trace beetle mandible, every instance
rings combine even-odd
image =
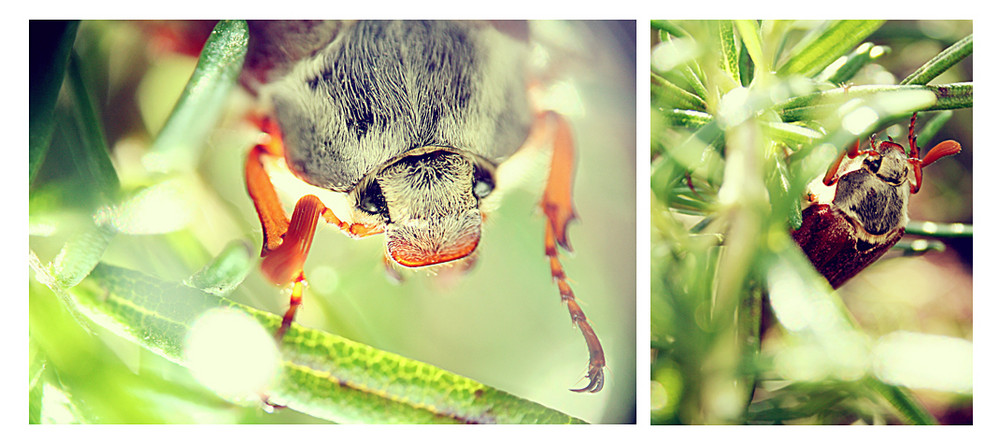
[[[289,307],[275,336],[280,340],[291,324],[301,302],[305,279],[303,268],[320,217],[355,239],[384,233],[386,261],[411,268],[468,260],[479,244],[483,215],[479,203],[495,189],[495,169],[528,141],[550,140],[553,148],[551,167],[540,205],[547,219],[544,242],[552,276],[574,324],[581,330],[589,350],[588,385],[573,391],[596,393],[603,388],[605,359],[602,345],[569,286],[559,258],[559,248],[570,250],[566,227],[576,217],[572,202],[574,150],[569,122],[554,112],[533,110],[525,68],[526,44],[512,32],[505,33],[483,22],[362,21],[358,22],[287,22],[251,23],[251,46],[241,81],[270,105],[270,116],[255,117],[254,122],[270,136],[252,148],[245,163],[246,184],[264,230],[261,271],[273,284],[292,287]],[[288,219],[264,165],[268,159],[281,159],[296,176],[307,183],[347,195],[351,218],[340,219],[314,195],[300,197]]]
[[[923,179],[922,169],[943,157],[959,153],[961,149],[959,142],[949,140],[937,144],[921,159],[914,134],[917,113],[910,117],[908,136],[909,151],[892,140],[877,142],[874,134],[869,137],[869,148],[861,151],[860,140],[838,156],[821,180],[824,186],[837,186],[831,202],[820,202],[816,194],[810,193],[807,207],[802,210],[802,226],[792,232],[793,237],[819,271],[835,289],[880,257],[902,237],[908,219],[907,210],[909,195],[919,192]],[[844,163],[845,159],[856,160],[860,156],[860,163]]]

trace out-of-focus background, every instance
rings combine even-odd
[[[310,285],[295,321],[433,365],[594,423],[635,423],[635,22],[532,22],[537,44],[532,59],[549,64],[558,79],[549,85],[553,105],[572,120],[578,155],[575,192],[578,220],[569,226],[573,253],[561,255],[571,285],[604,346],[608,361],[605,390],[595,395],[569,392],[586,384],[587,350],[551,279],[543,245],[545,218],[537,208],[546,172],[546,152],[526,157],[509,166],[497,189],[503,193],[499,208],[488,216],[475,267],[464,275],[405,272],[402,285],[389,282],[382,261],[385,240],[380,236],[352,241],[333,228],[320,226],[304,270]],[[98,327],[96,336],[85,335],[78,321],[32,273],[29,278],[32,391],[31,419],[46,423],[308,423],[321,421],[287,409],[268,414],[259,409],[229,404],[198,384],[185,369]],[[194,181],[169,183],[146,209],[158,213],[140,219],[150,226],[114,236],[101,261],[175,282],[186,279],[233,241],[245,241],[256,256],[260,246],[260,226],[244,185],[243,162],[256,134],[243,118],[253,99],[241,90],[226,99],[221,121],[202,144]],[[212,23],[175,23],[87,21],[81,23],[74,46],[123,190],[128,194],[162,179],[144,169],[143,159],[194,69],[200,45],[187,44],[191,29],[211,30]],[[78,236],[77,223],[92,218],[90,196],[67,158],[57,155],[82,138],[65,99],[60,97],[52,148],[30,187],[29,246],[42,264],[54,260],[64,243]],[[280,315],[287,308],[287,293],[265,282],[256,266],[229,298]],[[302,189],[300,183],[275,179],[289,209]],[[319,194],[336,209],[335,197]]]

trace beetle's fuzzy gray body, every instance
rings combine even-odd
[[[891,149],[881,151],[879,156],[869,156],[865,158],[860,168],[845,174],[838,180],[833,204],[859,225],[858,237],[871,244],[879,243],[891,231],[906,224],[908,218],[906,212],[910,188],[907,180],[911,169],[901,150]]]
[[[283,134],[288,166],[303,180],[317,186],[344,193],[359,183],[362,177],[396,156],[413,149],[431,145],[460,148],[497,163],[516,151],[526,139],[531,123],[531,112],[527,98],[525,66],[526,45],[482,24],[468,22],[362,21],[345,26],[331,43],[310,60],[300,64],[269,91]]]
[[[335,26],[284,27],[298,41],[324,41],[308,34],[337,30],[327,45],[282,68],[287,74],[262,90],[262,95],[271,102],[282,133],[285,163],[302,181],[348,195],[352,221],[385,231],[387,252],[397,263],[411,267],[433,265],[470,256],[479,243],[482,220],[480,201],[493,190],[495,167],[524,145],[533,125],[533,112],[528,100],[527,45],[485,23],[432,21],[363,21],[342,23]]]
[[[812,200],[803,211],[803,225],[792,232],[793,237],[820,273],[836,288],[875,261],[900,240],[908,223],[907,207],[911,188],[910,177],[914,175],[912,165],[902,146],[890,141],[876,145],[872,138],[871,148],[852,162],[837,163],[837,171],[829,173],[827,179],[836,182],[832,198],[827,192],[832,186],[826,184],[824,178],[818,178],[811,187]]]

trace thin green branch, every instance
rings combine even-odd
[[[965,238],[973,236],[973,225],[969,224],[955,223],[942,223],[927,221],[910,221],[905,228],[905,233],[910,234],[942,238]]]
[[[934,114],[933,117],[925,122],[923,127],[917,135],[917,145],[922,147],[928,144],[951,118],[954,113],[950,110],[944,110]]]
[[[788,122],[808,120],[823,113],[828,113],[847,100],[858,98],[871,98],[878,94],[926,91],[935,95],[935,102],[931,105],[920,110],[912,111],[927,111],[966,108],[973,107],[973,82],[960,82],[950,84],[929,86],[917,85],[872,85],[852,87],[847,90],[837,88],[798,97],[777,105],[773,108],[777,110],[783,121]]]

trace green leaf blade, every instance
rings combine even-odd
[[[226,98],[238,79],[248,49],[249,33],[246,21],[219,21],[205,45],[195,70],[170,116],[154,142],[151,151],[143,161],[152,171],[187,171],[194,167],[205,139],[214,127],[223,110]]]
[[[764,56],[760,27],[756,20],[736,20],[734,23],[742,41],[754,64],[757,72],[770,72],[770,67]]]
[[[269,401],[318,417],[340,423],[580,423],[580,420],[428,364],[409,359],[331,334],[293,324],[279,346],[281,357],[281,376],[276,384],[268,390]],[[203,313],[211,309],[228,307],[246,313],[255,319],[270,333],[281,324],[281,317],[265,312],[180,284],[164,282],[137,272],[101,264],[91,274],[77,298],[94,320],[175,363],[185,365],[183,353],[186,336],[195,320]]]
[[[654,73],[651,73],[651,99],[654,106],[691,109],[703,112],[706,108],[706,104],[703,99],[683,89],[666,79]]]
[[[740,68],[740,49],[735,32],[733,23],[730,21],[722,21],[717,24],[720,47],[722,54],[722,58],[721,62],[724,70],[737,85],[741,85]]]

